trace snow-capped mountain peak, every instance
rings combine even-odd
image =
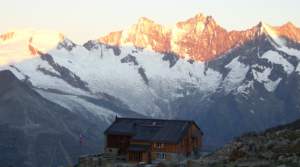
[[[292,22],[287,22],[287,23],[281,26],[277,27],[275,27],[276,30],[282,37],[287,38],[294,41],[295,42],[300,42],[300,28],[296,27]]]
[[[156,24],[154,21],[146,17],[140,17],[138,20],[137,26],[138,25],[152,24]]]
[[[207,16],[203,14],[199,13],[193,17],[184,21],[178,22],[173,28],[169,28],[165,26],[159,24],[147,18],[143,17],[138,20],[137,24],[135,24],[126,30],[111,33],[106,36],[100,38],[100,42],[111,45],[115,45],[120,46],[129,45],[148,49],[159,52],[173,52],[179,56],[202,61],[209,60],[229,49],[229,47],[219,48],[221,44],[213,44],[211,43],[217,41],[221,42],[221,40],[213,40],[219,38],[223,38],[227,32],[226,30],[219,26],[211,16]]]
[[[241,31],[228,31],[219,25],[217,23],[211,16],[207,16],[201,13],[199,13],[194,16],[184,21],[180,21],[171,28],[168,28],[162,25],[155,23],[154,21],[144,17],[140,18],[137,23],[126,30],[111,33],[104,37],[100,38],[100,42],[111,45],[124,46],[130,45],[142,48],[146,48],[158,52],[172,52],[176,54],[180,57],[191,59],[198,61],[208,61],[223,55],[228,51],[257,38],[262,35],[268,36],[274,45],[280,46],[285,45],[285,38],[289,39],[295,42],[300,41],[300,29],[296,27],[290,22],[278,27],[272,26],[266,23],[262,22],[250,29]]]
[[[208,19],[209,18],[205,15],[201,13],[196,14],[195,16],[184,21],[179,22],[175,25],[179,28],[183,28],[183,27],[188,25],[190,26],[197,27],[199,29],[200,26],[198,25],[202,25],[202,28],[201,29],[203,30],[206,23],[207,23]]]
[[[262,22],[262,27],[263,31],[269,35],[273,36],[280,35],[277,31],[276,28],[266,23]]]
[[[48,42],[49,46],[52,43],[58,43],[58,42],[63,40],[64,39],[64,35],[61,33],[56,31],[46,30],[25,29],[19,29],[17,30],[13,30],[0,35],[0,43],[1,45],[14,42],[17,42],[21,40],[28,40],[29,43],[29,41],[32,43],[37,43],[41,42],[44,43]]]
[[[137,24],[135,24],[128,29],[123,31],[113,32],[106,36],[100,38],[100,42],[112,45],[129,45],[156,51],[163,52],[170,50],[169,41],[169,36],[170,30],[167,28],[145,17],[141,17],[138,21]]]
[[[289,21],[287,22],[283,25],[280,27],[285,28],[292,29],[297,28],[292,22]]]
[[[299,42],[300,40],[300,29],[295,26],[292,22],[288,22],[280,26],[272,26],[266,23],[262,22],[260,22],[256,27],[258,32],[259,30],[261,34],[262,33],[270,36],[271,37],[283,38],[289,40],[291,40],[295,42]]]
[[[39,51],[45,53],[54,48],[56,48],[59,43],[64,41],[65,37],[62,33],[54,31],[45,30],[24,29],[20,30],[15,30],[5,33],[0,36],[0,65],[16,63],[28,59],[35,57]]]
[[[0,35],[0,38],[2,42],[5,41],[9,40],[14,37],[15,33],[16,32],[7,32],[5,33]]]

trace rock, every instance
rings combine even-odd
[[[272,149],[273,148],[275,144],[274,141],[270,140],[265,144],[265,147],[268,149]]]
[[[234,141],[216,152],[211,154],[203,159],[200,164],[209,166],[232,167],[232,166],[239,167],[254,167],[269,166],[286,167],[293,166],[298,167],[300,163],[300,134],[298,130],[294,128],[293,124],[289,124],[287,129],[285,126],[263,133],[255,135],[244,135],[238,138]],[[294,123],[297,125],[300,124],[300,120]]]
[[[285,165],[278,165],[280,166],[276,166],[279,167],[288,167]]]
[[[286,158],[282,155],[281,154],[278,158],[279,161],[285,160],[283,159]]]
[[[272,151],[268,151],[263,153],[262,152],[261,156],[264,157],[264,158],[269,160],[273,158],[271,157],[274,157],[274,153]]]

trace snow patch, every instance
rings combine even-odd
[[[228,92],[229,92],[235,88],[241,83],[242,83],[245,78],[247,73],[249,70],[249,66],[248,66],[244,64],[239,61],[238,62],[239,57],[235,57],[230,63],[225,66],[228,69],[230,69],[230,71],[223,82],[223,83],[225,87],[225,91]]]
[[[275,81],[273,81],[270,79],[269,78],[270,75],[272,70],[271,68],[262,67],[263,69],[263,71],[261,72],[258,71],[253,69],[252,71],[254,76],[254,79],[259,82],[263,84],[267,91],[272,92],[275,90],[282,79],[283,78],[279,78]]]
[[[254,88],[253,81],[247,81],[247,82],[239,87],[238,87],[237,91],[242,94],[248,95],[252,88],[253,89]]]
[[[261,56],[263,57],[261,58],[266,59],[270,62],[272,62],[272,63],[281,65],[287,73],[287,74],[291,74],[294,70],[296,68],[285,59],[277,52],[273,51],[268,51]]]
[[[44,61],[39,57],[31,60],[27,60],[21,63],[14,65],[14,67],[9,66],[5,66],[2,68],[10,70],[17,76],[15,77],[19,78],[21,80],[28,79],[35,87],[45,89],[53,89],[61,91],[67,93],[76,94],[80,95],[91,96],[90,94],[84,91],[74,87],[70,85],[66,82],[60,78],[59,73],[52,68],[46,61]],[[59,76],[46,75],[41,71],[37,69],[40,68],[38,67],[48,70]],[[30,78],[25,78],[28,76]]]
[[[296,70],[297,73],[300,74],[300,63],[299,63]]]
[[[296,49],[292,48],[290,48],[283,46],[285,47],[277,48],[277,49],[286,53],[286,54],[291,55],[297,57],[298,60],[300,60],[300,51]]]

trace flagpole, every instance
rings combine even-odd
[[[82,134],[80,134],[79,137],[80,151],[80,157],[83,153],[82,150],[83,138]]]

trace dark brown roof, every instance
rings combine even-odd
[[[186,133],[190,126],[194,124],[199,130],[199,135],[203,135],[201,130],[194,121],[188,120],[172,120],[154,119],[132,118],[116,118],[112,125],[105,131],[105,134],[116,135],[127,135],[132,136],[132,140],[143,141],[159,142],[168,143],[178,143]]]

